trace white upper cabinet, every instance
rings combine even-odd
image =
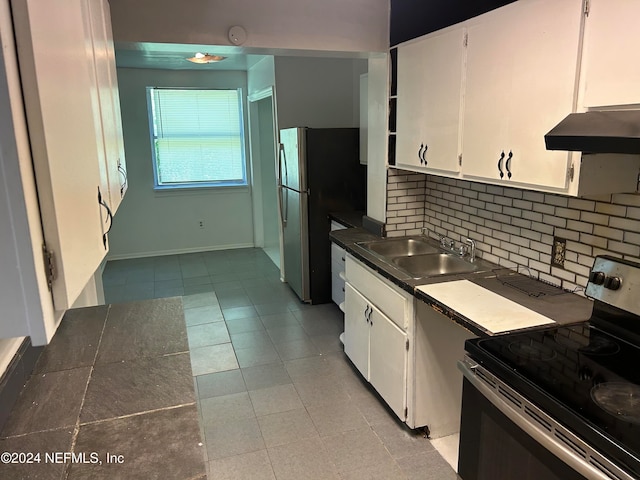
[[[93,49],[93,53],[99,110],[94,108],[94,115],[98,116],[95,123],[102,128],[98,133],[98,138],[104,149],[104,160],[108,184],[109,204],[112,214],[115,214],[123,198],[127,188],[126,164],[125,160],[119,96],[115,63],[115,56],[111,25],[109,6],[107,0],[87,0],[91,26],[91,34]]]
[[[582,0],[530,0],[516,2],[481,16],[469,23],[463,121],[462,172],[465,178],[525,188],[533,188],[559,192],[567,189],[569,178],[569,153],[546,151],[544,135],[574,109],[582,11]]]
[[[396,164],[400,167],[416,171],[457,173],[459,169],[460,112],[463,71],[465,28],[457,27],[430,34],[417,41],[398,48],[398,86]]]
[[[118,176],[117,157],[107,152],[121,148],[120,120],[113,93],[116,88],[113,61],[106,44],[108,4],[103,0],[55,0],[44,7],[39,0],[12,0],[12,9],[24,101],[46,246],[54,255],[57,274],[51,285],[55,310],[65,310],[71,306],[98,268],[108,250],[107,234],[112,219],[111,200],[113,196],[121,198]],[[107,74],[111,83],[106,87]]]
[[[588,16],[585,25],[583,68],[583,96],[581,107],[595,107],[640,104],[640,62],[637,61],[640,48],[640,30],[637,23],[640,18],[640,2],[636,0],[590,0]]]

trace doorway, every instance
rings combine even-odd
[[[253,178],[254,234],[256,247],[261,248],[279,269],[281,267],[281,234],[277,194],[277,179],[276,174],[277,166],[276,147],[277,139],[275,119],[273,89],[269,88],[249,96],[249,110],[250,138]]]

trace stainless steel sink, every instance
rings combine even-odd
[[[476,272],[480,268],[475,264],[465,260],[453,254],[443,253],[438,254],[426,254],[392,258],[393,263],[398,267],[416,278],[421,277],[429,277],[441,275],[446,275]]]
[[[405,237],[407,238],[387,239],[378,241],[364,242],[358,245],[381,256],[389,258],[404,257],[409,257],[417,255],[438,253],[440,250],[436,247],[432,246],[423,239],[419,237]]]

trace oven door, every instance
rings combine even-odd
[[[458,473],[463,480],[590,480],[633,479],[558,423],[490,373],[468,358],[458,364],[464,375],[458,467]]]

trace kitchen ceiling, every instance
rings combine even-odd
[[[179,70],[246,70],[261,60],[266,55],[250,54],[246,53],[242,48],[235,46],[221,46],[186,44],[149,43],[115,42],[116,67],[125,68],[141,68]],[[196,52],[207,53],[213,55],[221,55],[228,58],[219,62],[204,64],[194,64],[185,59],[193,56]]]

